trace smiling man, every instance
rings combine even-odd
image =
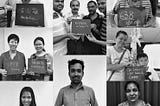
[[[81,80],[82,80],[84,73],[84,65],[83,61],[75,59],[71,59],[73,60],[68,61],[68,67],[69,71],[68,74],[70,78],[71,82],[71,84],[67,86],[62,88],[63,89],[60,89],[55,105],[56,106],[98,106],[93,89],[89,87],[83,85]]]

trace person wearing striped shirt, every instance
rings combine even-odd
[[[96,39],[93,35],[92,33],[89,35],[87,35],[87,38],[91,41],[100,45],[101,45],[101,50],[103,55],[104,54],[105,56],[106,52],[106,43],[107,45],[106,41],[107,33],[106,35],[107,25],[107,20],[106,16],[107,18],[106,13],[106,0],[97,0],[98,8],[100,12],[104,14],[104,17],[102,19],[102,24],[100,30],[100,36],[101,40]]]
[[[153,17],[151,4],[150,0],[118,0],[114,7],[113,11],[110,13],[110,17],[111,25],[112,27],[116,27],[117,26],[115,20],[115,15],[119,13],[117,12],[122,8],[128,8],[132,7],[141,8],[141,7],[145,9],[145,23],[144,28],[145,26],[149,26],[151,25],[153,21],[152,19]]]

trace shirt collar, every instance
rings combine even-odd
[[[82,82],[81,83],[80,85],[77,89],[77,90],[82,89],[84,89],[84,86]],[[72,83],[71,83],[69,87],[74,89]]]

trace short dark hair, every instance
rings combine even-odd
[[[143,58],[146,57],[147,57],[148,60],[148,55],[145,53],[140,53],[138,54],[137,55],[137,60],[143,57]]]
[[[120,34],[124,34],[124,35],[128,36],[127,32],[121,30],[117,32],[116,37],[117,38]]]
[[[32,98],[31,105],[29,106],[36,106],[35,96],[32,88],[30,87],[26,87],[22,88],[22,89],[20,93],[20,98],[19,99],[20,103],[19,106],[23,106],[21,98],[24,92],[30,92]]]
[[[77,63],[81,64],[82,68],[83,71],[84,69],[84,62],[81,60],[75,59],[71,59],[73,60],[69,60],[68,63],[68,69],[70,70],[71,65],[73,65]]]
[[[126,93],[127,89],[127,86],[132,83],[135,84],[138,89],[139,92],[140,90],[140,88],[138,82],[134,81],[127,81],[125,84],[124,89]]]
[[[97,3],[94,1],[92,0],[87,3],[87,8],[89,4],[92,3],[94,3],[97,7]]]
[[[16,43],[19,43],[19,39],[18,35],[14,34],[10,34],[8,37],[8,44],[10,40],[13,39],[16,41],[18,42]]]
[[[73,1],[77,1],[80,6],[80,1],[78,0],[71,0],[70,3],[70,8],[71,6]]]

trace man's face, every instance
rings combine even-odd
[[[144,66],[146,66],[147,68],[148,62],[148,58],[146,57],[142,57],[138,59],[138,61],[139,65]]]
[[[71,6],[70,5],[72,13],[78,13],[80,6],[79,2],[77,1],[72,1]]]
[[[83,70],[82,69],[82,65],[79,63],[75,63],[75,64],[70,66],[69,75],[70,79],[72,83],[77,84],[81,83],[82,78],[84,74]]]
[[[64,7],[64,0],[53,0],[53,7],[54,11],[55,11],[60,13]]]
[[[14,40],[16,39],[12,39],[8,42],[10,49],[10,50],[15,51],[16,51],[18,45],[18,41]]]
[[[92,15],[96,13],[97,7],[93,2],[92,2],[88,4],[88,11],[90,15]]]
[[[106,14],[106,0],[97,0],[98,7],[99,11],[105,14]]]

